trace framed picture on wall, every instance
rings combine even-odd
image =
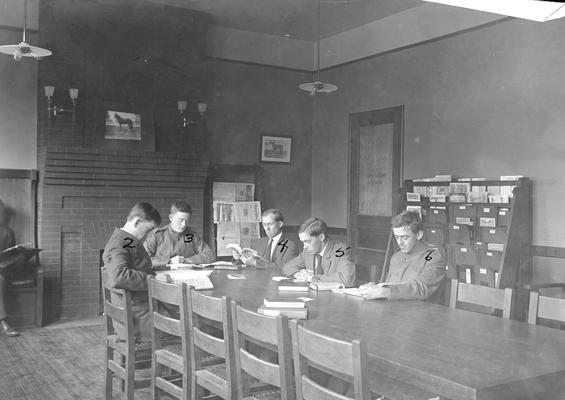
[[[291,164],[292,160],[292,142],[293,138],[290,136],[265,136],[264,134],[261,138],[261,145],[260,162],[267,163],[276,163]]]
[[[97,147],[116,150],[139,151],[155,151],[154,112],[152,105],[137,105],[134,110],[129,104],[125,103],[110,101],[104,101],[92,105],[93,115],[92,114],[95,142]]]

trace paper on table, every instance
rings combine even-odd
[[[344,289],[332,289],[332,292],[359,297],[364,298],[364,296],[358,288],[346,288]]]
[[[240,274],[227,274],[228,279],[235,279],[237,280],[242,279],[246,279],[246,277],[244,275]]]
[[[301,300],[305,302],[308,302],[314,300],[314,298],[304,297],[299,297],[296,299]]]
[[[283,276],[276,276],[271,278],[273,279],[271,280],[278,282],[285,280],[290,280],[294,278]]]

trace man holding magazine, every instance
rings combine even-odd
[[[273,268],[279,270],[290,260],[297,256],[298,253],[296,244],[285,236],[282,231],[284,223],[284,218],[280,210],[276,209],[270,209],[262,212],[262,225],[267,236],[256,240],[251,243],[251,249],[244,249],[240,251],[235,250],[233,255],[235,259],[240,259],[245,265],[260,268]]]

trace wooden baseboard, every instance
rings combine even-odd
[[[561,247],[543,246],[538,246],[534,245],[532,248],[532,255],[534,256],[543,257],[558,258],[562,259],[565,258],[565,248]]]

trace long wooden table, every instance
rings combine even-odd
[[[455,310],[444,306],[416,301],[372,301],[329,292],[316,292],[311,290],[307,293],[291,293],[291,297],[316,297],[308,303],[309,317],[303,324],[309,329],[343,340],[363,339],[367,345],[371,372],[376,376],[382,376],[452,400],[552,399],[565,398],[565,332],[550,328],[530,325],[524,322],[513,321],[463,310]],[[249,309],[256,310],[264,298],[279,294],[272,271],[247,269],[243,272],[247,280],[228,280],[225,272],[214,272],[211,277],[216,289],[202,292],[216,296],[227,296]]]

